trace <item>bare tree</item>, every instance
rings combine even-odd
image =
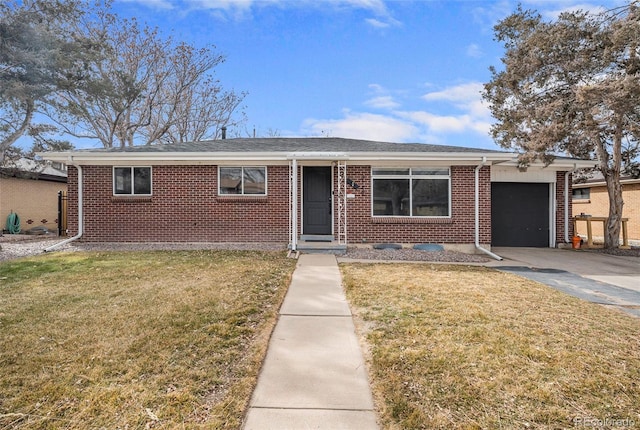
[[[60,96],[56,105],[49,112],[49,116],[67,133],[75,137],[98,139],[106,148],[131,146],[136,144],[169,143],[200,139],[211,135],[211,129],[221,125],[235,124],[232,118],[245,94],[225,93],[212,77],[213,69],[224,61],[224,57],[215,53],[212,47],[198,49],[184,42],[175,43],[171,37],[164,38],[158,30],[138,23],[135,19],[125,20],[104,11],[95,20],[87,22],[81,31],[94,34],[102,34],[108,44],[103,57],[91,66],[92,80],[83,86],[71,88]]]
[[[520,9],[495,26],[496,39],[504,43],[505,53],[503,58],[504,70],[491,69],[493,79],[485,85],[483,96],[490,104],[490,108],[497,121],[492,128],[492,136],[504,148],[521,150],[520,163],[525,166],[538,157],[548,163],[558,154],[597,159],[599,168],[605,178],[609,195],[609,215],[605,233],[605,248],[618,247],[623,204],[620,176],[623,169],[637,172],[639,150],[640,120],[640,14],[635,3],[597,15],[579,11],[562,13],[556,21],[544,21],[538,13]]]
[[[216,56],[208,47],[198,50],[188,45],[182,44],[177,47],[171,62],[174,66],[175,76],[163,90],[163,98],[166,102],[163,108],[152,113],[152,121],[143,132],[149,142],[174,143],[215,139],[220,137],[221,127],[236,127],[245,120],[244,112],[240,106],[245,97],[245,93],[238,94],[233,91],[225,91],[217,80],[214,80],[209,71],[224,61],[223,56]]]

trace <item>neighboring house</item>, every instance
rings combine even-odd
[[[608,217],[609,211],[609,206],[608,193],[605,181],[601,174],[598,175],[584,182],[573,184],[573,192],[572,207],[574,215],[586,214],[596,217]],[[630,240],[640,240],[640,178],[624,177],[621,180],[623,192],[623,218],[628,218],[627,226],[628,230],[628,235]],[[604,236],[602,223],[593,223],[592,228],[594,237],[601,238]],[[579,222],[577,228],[579,233],[583,235],[586,234],[585,222]]]
[[[0,218],[1,226],[3,230],[8,216],[11,212],[18,214],[21,222],[21,230],[25,231],[33,227],[44,225],[48,230],[58,232],[58,193],[67,191],[67,175],[66,166],[60,163],[49,163],[42,165],[27,159],[18,159],[13,166],[0,168]]]
[[[405,243],[440,243],[451,249],[474,251],[477,247],[506,246],[554,247],[571,241],[571,171],[576,167],[592,166],[593,162],[558,157],[550,166],[532,165],[525,171],[518,170],[515,153],[439,145],[389,143],[337,138],[254,138],[210,141],[170,145],[137,146],[119,149],[94,149],[40,154],[46,159],[68,163],[69,169],[69,230],[86,242],[278,242],[300,250],[306,240],[332,240],[338,244]]]

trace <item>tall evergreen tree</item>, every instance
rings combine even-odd
[[[640,135],[640,11],[636,2],[596,15],[580,11],[562,13],[557,20],[545,21],[537,12],[520,9],[497,24],[495,28],[496,39],[504,44],[503,69],[491,68],[492,80],[486,84],[483,96],[490,104],[490,108],[497,121],[492,128],[492,136],[501,147],[522,151],[520,162],[524,167],[535,159],[541,159],[548,163],[558,154],[597,159],[599,168],[605,179],[609,195],[609,214],[605,232],[605,248],[618,247],[623,207],[622,189],[620,181],[621,172],[626,171],[637,175]]]

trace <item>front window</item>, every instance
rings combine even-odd
[[[113,172],[113,191],[114,195],[151,195],[151,167],[114,167]]]
[[[219,167],[219,195],[266,195],[266,167]]]
[[[448,168],[372,168],[373,216],[436,217],[450,217],[450,172]]]
[[[590,188],[574,188],[572,191],[572,196],[573,200],[589,200],[590,198]]]

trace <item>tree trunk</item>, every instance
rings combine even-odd
[[[622,186],[620,181],[620,177],[622,158],[621,152],[622,144],[622,115],[618,115],[616,122],[616,130],[613,139],[613,144],[611,156],[611,163],[607,163],[607,168],[603,172],[607,186],[609,201],[609,213],[604,232],[604,248],[609,249],[619,247],[619,238],[621,226],[623,207]]]
[[[605,226],[604,233],[604,247],[608,249],[619,247],[619,240],[621,225],[623,206],[622,187],[620,181],[620,172],[615,170],[606,173],[605,178],[607,186],[609,201],[609,210],[608,219]]]

